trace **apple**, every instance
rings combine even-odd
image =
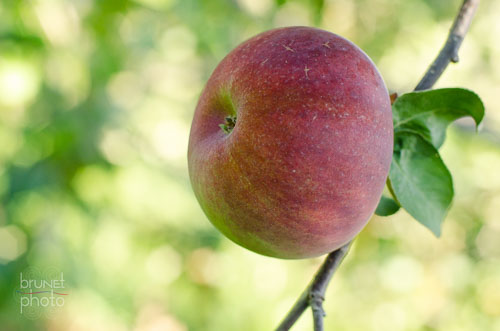
[[[201,95],[195,111],[190,134],[188,160],[190,178],[195,195],[207,217],[217,229],[234,242],[255,252],[272,257],[292,259],[313,257],[333,251],[348,242],[361,231],[372,215],[380,198],[390,167],[393,148],[393,129],[390,97],[381,76],[370,58],[354,44],[333,33],[310,27],[287,27],[264,32],[239,45],[222,60],[209,79]]]

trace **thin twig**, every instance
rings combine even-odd
[[[315,327],[315,331],[323,330],[322,325],[324,313],[322,305],[327,286],[335,271],[348,251],[351,241],[345,245],[331,253],[327,257],[309,285],[296,302],[285,318],[275,331],[280,331],[289,330],[298,319],[308,306],[312,306]]]
[[[314,331],[323,331],[323,317],[326,315],[322,307],[327,287],[334,273],[347,253],[349,249],[351,242],[350,242],[333,252],[329,254],[318,272],[315,276],[311,285],[309,297],[309,304],[312,308],[314,323]]]
[[[281,331],[289,330],[295,323],[306,309],[310,305],[313,311],[314,331],[323,331],[323,318],[325,315],[322,305],[327,287],[335,271],[340,264],[347,253],[351,242],[329,254],[325,260],[310,284],[298,299],[292,308],[276,330]],[[471,22],[480,0],[464,0],[457,16],[453,24],[445,44],[415,89],[417,91],[431,88],[442,74],[450,62],[458,63],[458,51],[471,23]]]
[[[443,47],[415,89],[417,91],[431,88],[436,82],[442,74],[450,62],[457,63],[459,60],[458,51],[468,30],[480,0],[464,0],[464,1],[454,22],[451,28],[447,39]]]

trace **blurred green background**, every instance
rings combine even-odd
[[[0,11],[0,330],[159,330],[178,331],[269,330],[277,325],[311,278],[322,259],[286,261],[256,255],[223,238],[204,217],[190,189],[186,161],[189,126],[199,93],[217,63],[236,45],[255,34],[274,27],[290,25],[314,25],[342,35],[362,47],[377,64],[391,92],[405,93],[413,88],[441,46],[461,1],[401,0],[288,0],[119,0],[1,0]],[[461,62],[448,68],[437,87],[465,86],[481,95],[488,111],[483,127],[477,136],[464,122],[450,129],[442,155],[454,176],[456,197],[439,240],[403,211],[389,218],[375,217],[362,232],[328,290],[325,304],[327,330],[366,331],[443,330],[500,331],[500,94],[500,1],[483,1],[460,53]],[[21,271],[36,278],[63,271],[67,295],[63,307],[20,313],[18,291]],[[312,319],[308,310],[293,330],[312,330]]]

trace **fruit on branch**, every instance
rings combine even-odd
[[[257,253],[280,258],[308,258],[331,252],[352,239],[365,225],[377,206],[389,171],[393,148],[393,129],[390,99],[383,81],[374,64],[358,47],[340,36],[318,29],[306,27],[289,27],[264,32],[243,43],[226,56],[212,74],[198,102],[191,129],[188,154],[189,172],[193,190],[203,210],[211,222],[231,240]]]

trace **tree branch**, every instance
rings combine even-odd
[[[447,39],[443,47],[421,80],[416,87],[415,91],[423,90],[431,88],[436,82],[442,74],[450,62],[457,63],[459,60],[458,51],[468,30],[480,0],[464,0],[457,16],[451,28]]]
[[[347,253],[349,249],[351,241],[344,246],[329,254],[311,282],[298,299],[285,318],[277,328],[276,331],[285,331],[290,329],[309,306],[312,308],[314,325],[314,331],[323,331],[323,318],[325,315],[322,305],[327,287],[334,273]],[[450,62],[458,63],[458,51],[471,23],[473,17],[480,0],[464,0],[452,26],[445,44],[415,89],[415,91],[429,89],[432,87],[442,74]]]
[[[327,286],[334,273],[347,253],[351,243],[350,242],[338,249],[328,255],[320,268],[309,285],[296,302],[285,318],[275,331],[282,331],[289,330],[302,314],[309,305],[313,309],[314,326],[315,331],[323,330],[323,318],[325,314],[322,305]]]

